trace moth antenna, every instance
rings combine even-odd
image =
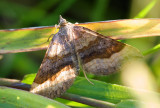
[[[95,84],[91,82],[88,78],[84,70],[83,71],[85,77],[88,81],[89,82],[94,85]]]
[[[49,42],[49,41],[52,35],[53,36],[55,34],[52,34],[48,37],[47,42]]]
[[[55,25],[55,29],[53,33],[49,36],[47,42],[49,42],[49,41],[51,37],[51,36],[55,35],[57,30],[60,26],[56,24]]]
[[[55,29],[53,34],[56,34],[57,29],[61,27],[60,26],[56,24],[55,25]]]

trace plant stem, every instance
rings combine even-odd
[[[0,86],[7,86],[8,87],[20,89],[24,90],[29,91],[29,90],[31,86],[27,84],[23,83],[22,84],[20,80],[13,79],[1,78],[0,79]]]
[[[115,108],[115,104],[103,101],[94,99],[92,98],[85,97],[73,94],[69,93],[66,93],[62,95],[61,98],[69,100],[74,101],[85,104],[96,107],[97,108]]]

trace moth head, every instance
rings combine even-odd
[[[67,23],[66,19],[62,18],[61,14],[60,16],[59,21],[59,26],[65,26]]]

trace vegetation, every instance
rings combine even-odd
[[[8,87],[18,87],[28,90],[37,72],[46,51],[44,50],[33,52],[26,52],[6,54],[0,55],[0,107],[6,108],[9,107],[22,107],[26,108],[31,107],[47,107],[45,108],[54,107],[91,107],[128,108],[135,108],[139,107],[142,108],[159,107],[160,69],[160,59],[159,52],[160,46],[159,42],[160,38],[155,36],[160,34],[160,29],[153,30],[156,25],[160,23],[159,18],[154,22],[143,19],[142,23],[150,22],[138,29],[136,29],[138,25],[130,29],[125,28],[126,32],[119,28],[126,25],[124,24],[117,26],[119,31],[115,31],[112,29],[105,29],[104,33],[111,33],[111,32],[125,36],[121,41],[139,49],[144,56],[144,63],[142,61],[131,64],[131,68],[123,72],[117,73],[107,76],[96,76],[88,74],[88,76],[95,85],[90,84],[85,78],[82,72],[80,74],[76,79],[76,80],[69,90],[61,97],[53,100],[24,91],[11,88]],[[74,0],[37,0],[33,1],[25,0],[23,2],[19,0],[14,1],[12,0],[0,0],[0,21],[1,19],[0,29],[18,28],[44,26],[52,26],[58,23],[59,15],[61,15],[69,21],[73,23],[77,22],[79,23],[110,20],[121,19],[148,18],[160,17],[156,16],[158,12],[158,0],[152,0],[148,2],[144,0],[138,1],[139,0],[130,1],[126,0],[121,1],[111,0],[80,0],[82,1]],[[18,32],[5,35],[0,30],[0,49],[3,49],[3,45],[13,52],[13,49],[21,47],[28,49],[28,47],[46,42],[46,41],[50,35],[46,30],[38,32],[38,37],[30,37],[33,35],[27,31],[23,32]],[[137,33],[135,38],[128,39],[129,34],[135,35],[134,33]],[[45,48],[48,43],[39,46]],[[140,30],[146,35],[140,35]],[[13,41],[16,43],[6,46]],[[130,34],[129,30],[135,31]],[[16,80],[8,80],[10,79],[18,79]],[[22,83],[18,81],[22,79]],[[41,36],[42,33],[46,34]],[[2,79],[4,78],[10,78],[8,79]],[[3,86],[9,86],[7,87],[2,87]]]

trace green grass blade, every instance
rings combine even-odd
[[[124,100],[122,101],[116,105],[116,108],[139,108],[137,105],[138,102],[134,100]]]
[[[105,11],[107,8],[109,4],[109,2],[108,4],[109,0],[96,0],[95,3],[95,8],[93,10],[91,17],[90,16],[91,21],[99,21],[97,20],[101,21],[99,20],[104,20],[104,16],[106,13],[105,12],[107,11]]]
[[[150,53],[154,53],[160,50],[160,44],[157,45],[150,49],[144,52],[143,53],[144,57],[146,55],[152,54]]]
[[[157,2],[157,0],[152,0],[142,11],[137,14],[134,18],[144,18],[155,5]]]
[[[78,26],[83,26],[88,28],[92,30],[102,34],[102,35],[109,36],[112,38],[117,39],[127,39],[144,37],[155,36],[159,36],[160,34],[160,19],[129,19],[127,20],[120,20],[110,21],[98,22],[88,23],[78,24]],[[24,52],[31,51],[35,51],[39,50],[46,49],[48,45],[47,41],[49,36],[56,33],[58,31],[55,27],[51,26],[49,27],[43,27],[19,29],[11,30],[0,30],[0,54],[9,53]]]
[[[90,79],[93,84],[94,82],[94,85],[90,83],[83,77],[77,77],[76,80],[69,90],[66,91],[69,93],[70,93],[82,96],[91,98],[95,99],[109,102],[114,103],[116,103],[124,99],[128,99],[132,97],[131,96],[127,88],[127,87],[122,86],[114,84],[111,84],[96,80]]]
[[[111,103],[116,104],[120,103],[123,100],[133,99],[133,97],[131,93],[131,91],[140,92],[142,94],[155,95],[159,96],[159,94],[151,91],[139,90],[134,89],[119,85],[106,83],[101,81],[90,79],[91,82],[95,84],[94,85],[90,83],[85,79],[87,78],[81,77],[77,77],[73,85],[67,91],[67,93],[74,94],[78,96],[80,96],[88,98],[94,99]],[[22,82],[31,84],[35,76],[35,74],[30,74],[32,75],[27,75]],[[127,103],[122,103],[129,107],[132,106],[132,102],[131,105]]]
[[[56,27],[51,26],[50,27],[46,27],[40,28],[42,27],[32,28],[19,29],[11,30],[13,29],[9,30],[0,30],[0,53],[9,53],[11,51],[12,53],[17,52],[34,51],[35,49],[38,50],[46,49],[48,45],[47,41],[49,36],[52,34],[54,34],[56,29],[54,28]]]
[[[46,25],[50,24],[51,21],[54,25],[55,24],[58,22],[59,16],[59,15],[63,15],[63,13],[67,11],[72,5],[72,4],[76,2],[76,0],[65,0],[63,1],[62,1],[58,7],[50,14],[43,19],[40,23],[42,25]]]
[[[132,97],[131,96],[129,92],[128,93],[128,88],[123,86],[113,84],[109,84],[104,82],[91,79],[90,79],[93,84],[94,82],[94,85],[90,84],[84,77],[78,77],[78,75],[74,83],[67,92],[70,93],[86,97],[93,98],[98,100],[107,101],[112,103],[116,103],[123,99],[127,99]],[[30,74],[26,76],[25,77],[22,81],[23,83],[32,84],[33,80],[34,80],[35,74]]]
[[[26,108],[56,108],[54,107],[59,108],[69,108],[69,107],[62,104],[56,101],[46,98],[45,97],[30,93],[26,91],[15,89],[5,87],[1,87],[0,85],[0,107],[3,108],[23,108],[21,107]]]

